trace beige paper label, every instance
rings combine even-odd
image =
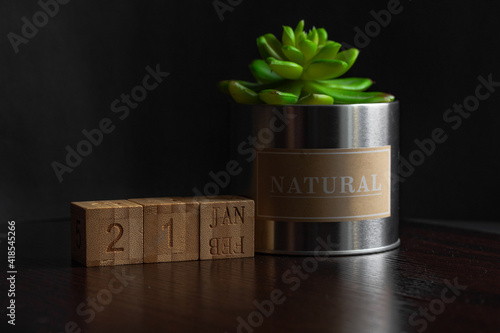
[[[257,197],[256,218],[286,221],[319,222],[350,221],[380,218],[390,216],[390,194],[391,146],[368,148],[330,149],[266,149],[258,152],[256,164],[256,187]]]

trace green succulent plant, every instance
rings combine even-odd
[[[250,82],[239,80],[226,80],[219,82],[220,89],[231,96],[237,103],[248,104],[272,104],[276,105],[295,104],[321,105],[326,104],[369,103],[390,102],[396,99],[393,95],[381,92],[365,92],[373,83],[371,79],[354,77],[346,78],[339,78],[351,68],[359,55],[359,49],[353,48],[341,51],[341,44],[328,39],[327,31],[323,28],[312,28],[307,34],[304,30],[304,20],[301,20],[294,30],[288,26],[283,26],[283,33],[281,41],[270,33],[264,35],[257,38],[257,46],[262,59],[254,59],[248,67],[257,82]]]

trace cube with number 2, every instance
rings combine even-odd
[[[75,202],[71,203],[71,238],[72,258],[86,266],[99,266],[143,263],[143,206],[127,200],[112,200],[110,201],[97,201]]]

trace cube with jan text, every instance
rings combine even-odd
[[[217,197],[201,197],[196,199],[200,202],[200,259],[222,259],[229,258],[254,257],[254,201],[246,198],[235,196],[219,196]]]
[[[199,205],[195,200],[187,198],[146,198],[142,199],[128,199],[144,207],[144,263],[199,260]]]
[[[86,266],[99,266],[143,263],[143,207],[139,204],[124,200],[111,200],[108,201],[71,202],[71,238],[72,258]]]

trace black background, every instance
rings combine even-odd
[[[313,26],[327,28],[330,39],[362,47],[360,57],[348,75],[369,77],[378,82],[373,89],[393,93],[401,103],[401,156],[407,160],[417,147],[415,140],[428,139],[435,128],[443,128],[448,139],[404,180],[401,186],[401,216],[423,218],[497,220],[498,181],[498,136],[500,87],[454,131],[442,118],[445,111],[475,93],[479,75],[500,83],[498,42],[500,29],[498,1],[436,1],[400,0],[401,12],[391,16],[391,21],[361,45],[356,37],[356,27],[363,31],[375,21],[373,13],[387,8],[389,1],[286,1],[242,0],[220,19],[211,1],[85,1],[73,0],[59,8],[59,12],[15,53],[7,36],[11,32],[21,35],[24,15],[30,20],[41,7],[36,1],[3,0],[0,6],[0,178],[0,217],[4,220],[39,220],[69,216],[70,201],[113,199],[193,194],[193,187],[202,188],[210,179],[208,172],[222,170],[230,158],[228,97],[218,91],[216,82],[224,78],[251,79],[246,65],[258,55],[255,38],[269,31],[281,37],[281,25],[295,26],[303,17],[307,30]],[[59,182],[50,163],[56,161],[64,163],[67,145],[74,148],[84,137],[81,130],[96,128],[103,117],[111,119],[115,127],[81,164]],[[123,121],[111,109],[112,102],[142,82],[147,66],[155,67],[171,74]]]

